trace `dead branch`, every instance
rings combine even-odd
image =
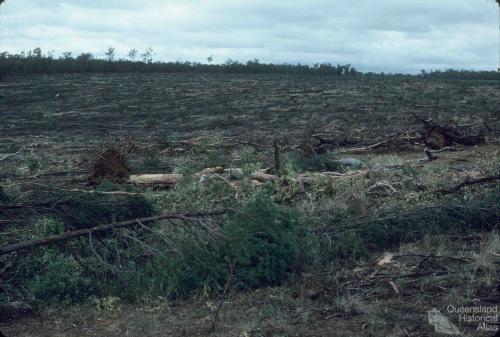
[[[56,242],[63,241],[85,235],[91,235],[95,233],[137,225],[139,220],[143,224],[151,223],[159,220],[170,219],[178,219],[195,218],[218,215],[225,214],[231,211],[230,209],[217,209],[205,211],[183,214],[163,214],[155,216],[138,219],[136,219],[120,222],[114,222],[109,224],[99,225],[89,228],[66,232],[61,234],[40,239],[26,241],[0,246],[0,255],[2,255],[22,250],[39,246],[48,245]]]
[[[313,183],[315,179],[324,177],[333,180],[341,180],[353,178],[357,178],[365,176],[369,173],[369,170],[361,170],[357,171],[352,171],[344,174],[340,174],[335,172],[309,173],[299,174],[296,179],[299,182],[308,184]]]
[[[424,254],[409,253],[405,253],[403,254],[395,254],[392,256],[397,258],[402,257],[415,257],[427,259],[448,259],[463,262],[470,260],[472,259],[468,257],[457,257],[444,255]]]
[[[500,180],[500,173],[499,175],[493,176],[483,177],[473,178],[469,176],[462,182],[448,189],[443,189],[436,191],[439,193],[443,195],[456,193],[461,189],[464,187],[474,185],[492,182],[498,180]]]
[[[116,191],[108,191],[90,190],[74,188],[75,189],[66,189],[53,187],[45,184],[37,183],[32,183],[30,184],[36,185],[55,190],[65,192],[73,192],[91,194],[112,195],[125,195],[129,196],[142,195],[145,193],[138,192]]]
[[[400,139],[401,134],[397,134],[395,135],[390,137],[384,140],[368,146],[359,148],[355,148],[347,149],[346,152],[362,152],[372,150],[377,148],[390,142],[394,140]],[[407,140],[408,137],[404,138],[401,139]]]
[[[9,158],[15,156],[23,151],[28,145],[25,145],[20,148],[22,149],[20,149],[14,153],[8,154],[0,158],[0,162]]]
[[[0,205],[0,211],[6,210],[10,210],[24,208],[25,208],[48,207],[53,206],[55,202],[27,202],[27,203],[7,204]]]

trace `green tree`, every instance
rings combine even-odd
[[[93,58],[93,55],[90,53],[81,53],[76,59],[77,61],[82,63],[86,63],[90,62]]]
[[[67,51],[62,53],[63,59],[69,60],[67,59],[72,59],[72,53],[71,51]]]
[[[115,48],[111,47],[109,47],[105,54],[108,61],[112,62],[114,60],[115,54]]]
[[[34,49],[32,54],[33,56],[34,57],[38,59],[42,58],[42,51],[40,47],[38,47]]]
[[[135,61],[136,57],[137,57],[138,51],[136,48],[134,48],[129,51],[128,56],[132,61]]]
[[[147,48],[143,54],[141,54],[142,59],[144,63],[152,63],[153,57],[153,50],[150,46],[149,48]]]

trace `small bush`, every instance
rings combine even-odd
[[[301,238],[297,214],[286,211],[272,202],[269,196],[262,193],[258,195],[233,216],[224,228],[225,238],[204,251],[199,250],[197,256],[190,256],[188,263],[190,266],[188,275],[183,281],[189,280],[188,284],[200,286],[213,290],[218,290],[223,288],[229,277],[233,278],[233,283],[240,289],[249,289],[279,284],[291,278],[292,275],[303,267],[302,258],[304,243]]]
[[[304,267],[306,240],[300,228],[298,214],[287,211],[275,204],[267,194],[259,193],[254,199],[248,202],[235,214],[231,216],[224,228],[224,235],[216,240],[202,244],[189,240],[182,245],[183,256],[167,259],[158,257],[151,261],[144,269],[146,276],[139,281],[144,283],[135,288],[164,290],[170,293],[153,293],[157,296],[184,297],[197,290],[212,294],[220,292],[231,277],[231,285],[241,289],[249,289],[282,284]]]
[[[33,173],[40,168],[40,162],[38,158],[32,155],[30,155],[25,158],[26,165],[30,173]]]
[[[66,257],[62,255],[58,255],[48,258],[42,272],[33,278],[29,285],[29,290],[33,297],[35,303],[45,302],[46,303],[69,303],[82,300],[91,293],[91,280],[83,276],[75,260],[71,257]]]

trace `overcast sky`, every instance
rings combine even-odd
[[[169,61],[185,60],[206,62],[208,56],[213,55],[214,62],[221,63],[230,58],[241,61],[258,58],[261,62],[313,64],[317,62],[348,63],[363,71],[406,72],[417,72],[421,69],[461,68],[496,70],[498,61],[498,7],[493,0],[246,0],[59,0],[7,0],[0,8],[0,50],[14,52],[41,47],[44,51],[55,50],[56,55],[68,50],[76,54],[87,51],[101,57],[110,45],[116,48],[117,56],[124,57],[131,48],[142,50],[152,46],[156,60]]]

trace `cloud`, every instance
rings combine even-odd
[[[241,61],[257,58],[264,62],[312,64],[318,62],[349,63],[364,71],[417,72],[421,69],[460,68],[475,69],[496,69],[498,56],[497,5],[491,0],[380,0],[376,2],[369,0],[265,0],[176,0],[123,1],[70,0],[9,0],[2,7],[0,15],[0,49],[15,52],[40,47],[44,50],[54,50],[58,53],[68,50],[78,53],[88,51],[102,57],[108,46],[114,46],[119,56],[124,57],[131,48],[145,49],[151,46],[155,51],[155,59],[203,61],[211,54],[216,62],[223,62],[229,58]]]

